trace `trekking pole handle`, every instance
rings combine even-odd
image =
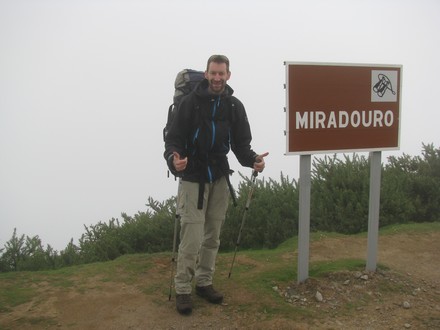
[[[253,180],[256,180],[254,179],[258,176],[259,170],[258,172],[255,168],[252,173]],[[260,163],[264,160],[261,158],[256,157],[255,162],[256,163]],[[264,168],[263,166],[263,169],[260,170],[260,172],[262,172]]]
[[[248,210],[251,202],[251,200],[253,193],[255,182],[258,175],[258,171],[254,170],[251,177],[251,185],[248,196],[245,207],[246,210]]]

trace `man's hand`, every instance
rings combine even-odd
[[[270,153],[268,152],[266,152],[262,154],[257,156],[255,159],[254,166],[253,164],[253,169],[258,172],[262,172],[263,171],[265,167],[265,163],[264,158],[265,157]]]
[[[180,172],[185,170],[187,165],[187,157],[181,159],[181,157],[177,152],[173,152],[173,165],[177,172]]]

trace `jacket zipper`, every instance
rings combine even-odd
[[[220,103],[220,95],[219,97],[218,95],[217,100],[215,100],[212,109],[212,114],[211,121],[212,131],[211,150],[213,147],[215,142],[216,130],[215,122],[214,120],[217,109],[219,107]],[[213,178],[211,169],[209,165],[208,166],[208,172],[209,182],[211,183],[213,182]]]

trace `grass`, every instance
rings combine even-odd
[[[353,259],[340,259],[340,260],[320,262],[313,263],[309,269],[309,273],[310,277],[320,277],[324,276],[329,273],[334,272],[345,270],[350,271],[359,270],[363,270],[365,267],[365,260]]]
[[[440,222],[432,222],[428,223],[411,223],[387,226],[380,229],[380,235],[390,235],[399,233],[414,234],[426,233],[440,231]]]
[[[5,287],[4,288],[2,284],[2,292],[0,295],[0,313],[10,311],[14,307],[27,302],[31,300],[35,295],[35,291],[31,288],[27,287],[9,286]]]

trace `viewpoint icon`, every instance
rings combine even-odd
[[[397,71],[386,71],[372,70],[371,79],[371,102],[397,102],[397,84],[398,80]]]

